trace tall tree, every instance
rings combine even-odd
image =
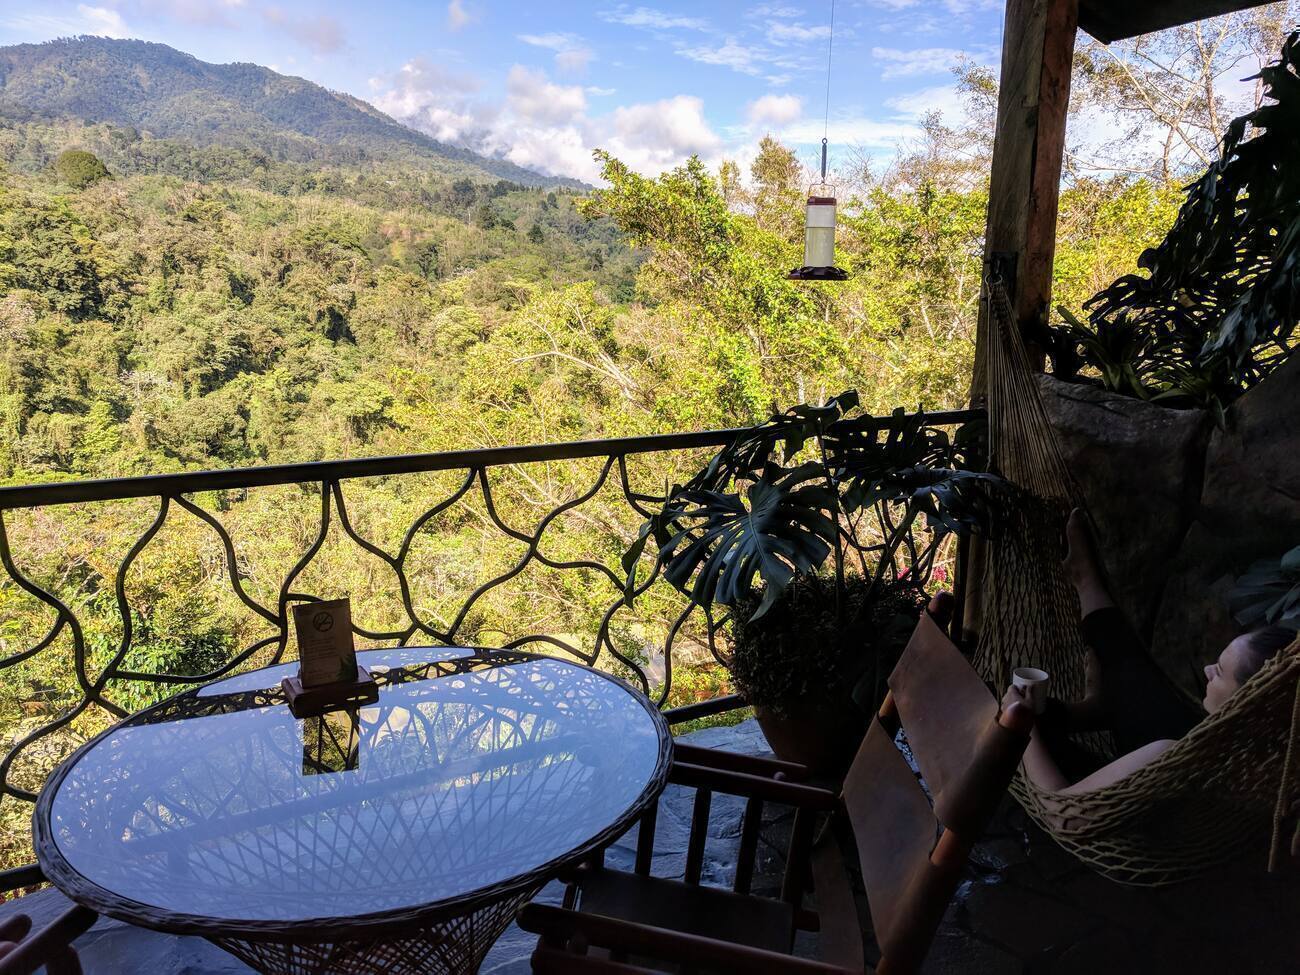
[[[1288,0],[1113,43],[1084,42],[1076,52],[1073,103],[1076,125],[1097,123],[1115,131],[1088,148],[1075,147],[1067,154],[1067,164],[1074,173],[1125,172],[1151,176],[1166,184],[1203,169],[1217,157],[1219,144],[1231,119],[1259,107],[1265,91],[1258,79],[1248,80],[1274,58],[1288,30],[1300,19],[1300,1]]]

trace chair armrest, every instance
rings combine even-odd
[[[810,776],[807,766],[796,763],[724,750],[674,742],[674,759],[690,764],[766,776],[775,776],[779,773],[788,781],[803,782]]]
[[[557,950],[557,944],[580,934],[587,943],[607,949],[710,969],[726,975],[752,975],[755,971],[777,975],[862,975],[858,971],[747,946],[600,915],[571,911],[548,905],[529,903],[520,912],[517,923],[525,930],[541,935],[541,947]]]
[[[22,888],[36,886],[47,882],[43,872],[38,864],[29,864],[18,867],[0,871],[0,893],[6,893]]]
[[[69,909],[43,928],[21,940],[0,958],[0,975],[31,975],[45,965],[48,975],[80,975],[81,969],[76,953],[70,946],[72,941],[90,928],[98,918],[96,912],[78,905]]]
[[[707,789],[711,791],[776,802],[817,811],[832,811],[838,807],[838,795],[830,790],[749,773],[705,766],[675,759],[669,773],[669,782],[690,787]]]

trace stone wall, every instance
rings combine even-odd
[[[1234,580],[1255,559],[1275,557],[1300,542],[1300,357],[1296,357],[1228,409],[1221,429],[1201,410],[1175,410],[1043,376],[1044,402],[1102,537],[1100,546],[1117,602],[1128,612],[1171,677],[1200,696],[1200,671],[1237,632],[1226,610],[1226,596]]]

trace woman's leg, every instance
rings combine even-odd
[[[1076,508],[1071,513],[1066,524],[1067,552],[1063,562],[1063,568],[1077,592],[1081,608],[1080,614],[1083,619],[1099,609],[1112,608],[1116,605],[1107,588],[1095,551],[1091,532],[1082,511]]]
[[[1099,663],[1100,701],[1107,725],[1114,735],[1117,752],[1123,754],[1156,740],[1181,738],[1203,717],[1171,684],[1118,608],[1110,607],[1096,610],[1081,622],[1084,639],[1095,652]]]
[[[1083,620],[1099,610],[1116,608],[1107,588],[1096,557],[1091,533],[1080,509],[1074,509],[1069,517],[1066,528],[1068,546],[1063,566],[1078,595]],[[1066,703],[1065,708],[1069,729],[1074,731],[1098,730],[1112,726],[1101,698],[1102,679],[1100,663],[1094,644],[1086,640],[1087,654],[1085,661],[1085,694],[1083,700]]]
[[[1108,593],[1093,550],[1091,536],[1081,515],[1076,509],[1066,528],[1070,546],[1065,562],[1066,570],[1080,597],[1083,637],[1090,651],[1087,712],[1098,717],[1114,733],[1117,750],[1124,754],[1155,740],[1179,738],[1203,717],[1174,688]]]

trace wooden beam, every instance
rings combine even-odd
[[[1108,44],[1113,41],[1265,5],[1273,0],[1080,0],[1079,26],[1097,40]]]
[[[1046,321],[1049,305],[1066,122],[1079,0],[1007,0],[997,122],[990,183],[990,195],[985,241],[985,258],[1004,254],[1014,259],[1013,305],[1023,333]],[[984,357],[988,327],[986,303],[980,307],[973,395],[977,400],[983,396]],[[1041,369],[1043,361],[1042,350],[1030,349]]]

